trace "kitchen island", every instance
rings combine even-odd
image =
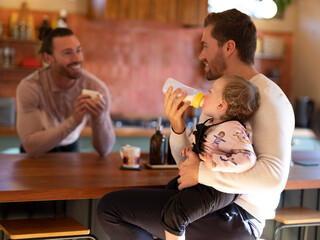
[[[167,182],[178,174],[177,169],[165,170],[154,170],[144,168],[140,171],[120,170],[121,160],[119,153],[112,153],[105,157],[100,157],[95,153],[50,153],[44,154],[38,158],[31,158],[24,154],[0,154],[0,163],[1,167],[0,174],[0,186],[1,218],[11,216],[10,207],[9,203],[26,202],[33,203],[35,209],[45,203],[52,200],[58,201],[57,204],[63,204],[64,215],[71,216],[90,228],[93,234],[103,239],[108,239],[99,229],[96,214],[96,210],[99,199],[106,193],[122,189],[143,188],[164,188]],[[320,187],[320,165],[308,167],[294,164],[291,168],[289,178],[280,204],[281,206],[304,205],[296,195],[302,191],[309,191],[318,192]],[[297,151],[293,153],[293,162],[302,161],[311,161],[315,163],[320,163],[320,151]],[[273,220],[268,220],[264,232],[266,238],[270,237],[274,230]],[[286,232],[282,235],[287,235],[285,239],[294,239],[296,229],[291,229],[290,232]],[[144,152],[142,155],[142,162],[148,162],[148,153]],[[316,236],[314,230],[310,229],[310,235]],[[9,214],[3,214],[6,210]]]
[[[127,144],[140,147],[142,151],[149,151],[150,137],[155,133],[155,129],[150,127],[128,126],[116,127],[115,125],[116,143],[112,150],[114,152],[119,151],[120,147]],[[308,129],[297,128],[295,129],[292,141],[292,148],[295,152],[295,150],[320,150],[320,144],[312,130]],[[0,126],[0,153],[19,153],[20,142],[17,133],[15,126]],[[91,142],[91,127],[85,127],[81,134],[80,141],[80,152],[94,152]],[[170,127],[165,127],[162,131],[164,135],[169,136],[170,134]],[[191,128],[189,124],[188,129]]]
[[[115,128],[116,140],[115,146],[112,148],[112,152],[119,151],[120,147],[127,144],[140,147],[142,151],[149,151],[149,144],[151,136],[155,133],[155,129],[150,128],[136,127],[123,127],[119,128]],[[14,154],[19,153],[20,144],[17,132],[15,126],[0,126],[0,153],[7,153]],[[94,152],[91,141],[91,127],[85,127],[81,133],[81,136],[79,140],[80,148],[80,152]],[[169,136],[170,132],[170,128],[164,128],[162,132],[164,135]]]

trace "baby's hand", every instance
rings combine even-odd
[[[192,151],[192,146],[187,146],[189,147],[185,147],[180,153],[180,155],[184,157],[188,157],[189,156],[189,152]]]

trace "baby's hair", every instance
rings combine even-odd
[[[231,75],[221,77],[225,83],[224,89],[222,94],[222,98],[227,102],[228,106],[226,113],[222,117],[223,120],[236,119],[240,121],[240,122],[244,122],[248,120],[254,113],[258,108],[260,104],[260,93],[258,87],[249,81],[239,76]]]

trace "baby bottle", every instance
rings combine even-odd
[[[204,94],[198,90],[185,85],[172,78],[168,78],[164,84],[162,90],[163,93],[165,94],[169,87],[172,86],[174,92],[177,88],[181,88],[183,92],[185,92],[187,93],[187,97],[183,100],[184,102],[189,101],[191,102],[191,106],[195,108],[198,108],[203,106]]]

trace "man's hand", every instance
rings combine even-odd
[[[171,126],[172,129],[175,133],[180,134],[184,132],[186,127],[184,120],[184,113],[189,106],[190,106],[190,102],[183,103],[183,99],[188,95],[184,92],[182,94],[181,91],[183,90],[179,89],[179,88],[172,93],[173,88],[169,87],[165,95],[164,106],[164,110],[170,122]],[[181,93],[181,96],[177,96]]]
[[[98,97],[93,99],[91,98],[87,98],[85,103],[85,107],[88,112],[90,113],[93,120],[101,115],[101,114],[105,109],[107,106],[105,99],[102,97]]]
[[[195,185],[198,184],[198,176],[200,161],[196,153],[192,152],[190,152],[188,158],[183,162],[179,163],[179,174],[180,176],[177,181],[178,181],[179,185],[179,190],[181,190],[184,188],[190,187]]]
[[[82,122],[83,118],[88,111],[87,112],[86,106],[86,102],[88,98],[88,96],[84,95],[79,95],[74,103],[73,114],[73,116],[77,124],[80,124]]]
[[[76,122],[79,124],[81,123],[85,114],[87,113],[91,114],[91,116],[93,120],[98,117],[99,117],[106,107],[107,105],[105,99],[102,97],[98,97],[93,99],[88,95],[85,94],[78,96],[74,104],[74,107],[73,116]]]

